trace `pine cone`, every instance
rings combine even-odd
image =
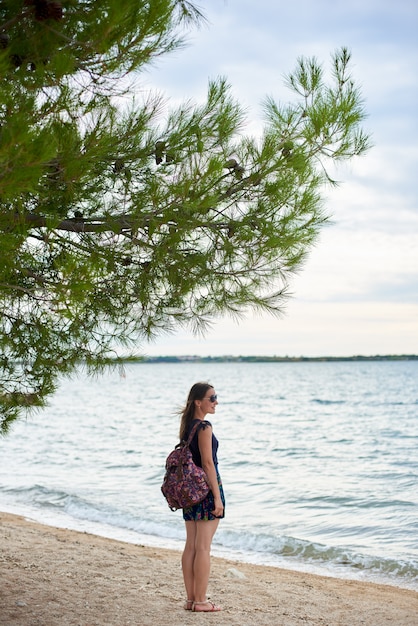
[[[124,167],[124,161],[120,158],[118,158],[114,163],[113,169],[115,173],[118,173],[122,171]]]
[[[10,60],[12,64],[15,68],[18,68],[22,66],[24,62],[24,58],[18,54],[13,54],[10,56]]]
[[[39,21],[44,21],[49,19],[57,21],[61,20],[63,16],[63,11],[62,4],[55,0],[34,0],[33,4],[35,11],[35,19]]]
[[[9,43],[9,35],[6,33],[0,33],[0,49],[5,49],[8,47]]]

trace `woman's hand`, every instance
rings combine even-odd
[[[216,517],[222,517],[224,509],[221,499],[220,500],[220,497],[214,499],[214,509],[212,510],[212,514]]]

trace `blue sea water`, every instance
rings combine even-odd
[[[218,455],[227,500],[226,515],[216,534],[212,553],[230,558],[341,577],[374,581],[418,590],[418,361],[375,361],[369,362],[225,363],[143,363],[126,365],[124,372],[114,370],[94,379],[80,375],[63,383],[45,411],[17,424],[8,437],[0,440],[0,510],[23,514],[44,523],[78,529],[141,544],[181,549],[185,534],[181,512],[171,513],[160,491],[166,456],[178,440],[179,410],[192,383],[207,379],[215,386],[219,402],[215,416],[210,417],[220,445]]]

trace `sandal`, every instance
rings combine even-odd
[[[195,601],[187,599],[183,607],[186,610],[193,610],[193,606],[194,602]]]
[[[195,612],[211,612],[222,611],[221,607],[220,607],[216,605],[212,602],[207,600],[208,601],[200,602],[195,602],[194,601],[192,610]],[[197,606],[201,607],[205,606],[210,608],[196,608]]]

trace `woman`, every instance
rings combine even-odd
[[[190,445],[194,463],[203,468],[208,478],[211,490],[206,498],[201,503],[182,510],[186,528],[186,541],[182,557],[182,568],[187,597],[184,609],[199,612],[207,612],[220,611],[220,607],[206,599],[206,594],[210,570],[210,553],[211,543],[219,523],[219,519],[223,518],[225,504],[221,481],[217,467],[217,456],[218,442],[212,431],[211,423],[205,420],[206,414],[215,414],[215,410],[218,403],[214,388],[209,383],[196,383],[190,390],[186,405],[181,414],[180,440],[185,442],[197,421],[199,425]]]

